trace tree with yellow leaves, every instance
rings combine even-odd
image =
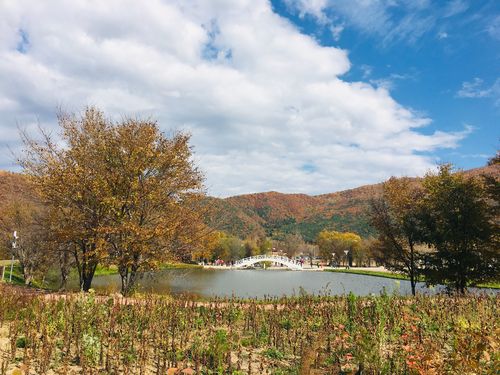
[[[399,178],[392,177],[384,183],[382,196],[372,200],[370,214],[371,224],[378,232],[378,248],[385,266],[390,269],[407,275],[410,279],[412,294],[416,293],[416,285],[420,271],[420,254],[418,249],[420,234],[420,226],[421,206],[423,190],[408,178]]]
[[[193,163],[188,134],[178,133],[169,138],[161,132],[156,121],[128,119],[116,123],[106,118],[102,112],[94,108],[87,108],[82,116],[60,114],[58,118],[65,147],[61,147],[46,134],[40,143],[25,135],[26,153],[21,163],[42,198],[57,215],[52,216],[58,219],[53,228],[62,244],[70,242],[76,245],[74,254],[80,277],[81,288],[86,291],[90,288],[95,269],[99,263],[111,263],[117,265],[122,281],[122,293],[130,295],[143,272],[156,268],[160,262],[184,254],[209,232],[202,220],[205,209],[203,202],[203,176]]]
[[[352,258],[353,252],[357,250],[360,246],[362,241],[360,236],[355,233],[349,232],[342,232],[323,230],[318,235],[316,242],[319,248],[320,255],[323,259],[328,260],[332,263],[338,262],[341,263],[345,259],[345,265],[352,266]],[[349,251],[347,259],[344,251]]]
[[[41,275],[47,270],[51,260],[51,255],[49,245],[49,238],[46,232],[45,224],[46,222],[46,212],[43,207],[33,200],[27,197],[21,197],[24,199],[15,199],[10,201],[0,209],[0,240],[13,254],[19,263],[25,284],[30,285],[34,281],[35,277]],[[14,230],[18,234],[15,249],[12,244]]]

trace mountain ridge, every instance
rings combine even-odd
[[[224,198],[206,197],[213,208],[212,215],[208,220],[214,228],[242,238],[260,238],[264,236],[280,239],[287,233],[300,233],[306,241],[313,242],[320,230],[324,229],[342,231],[353,231],[365,238],[375,234],[373,230],[369,225],[366,213],[371,198],[381,193],[382,182],[340,191],[316,195],[310,195],[302,193],[283,193],[274,191],[244,194]],[[16,172],[0,171],[0,207],[8,200],[27,193],[29,189],[23,175]],[[500,179],[500,164],[488,166],[462,171],[467,175],[477,176],[483,174],[490,175]],[[411,177],[417,184],[423,177]]]
[[[371,198],[382,192],[382,182],[324,194],[312,195],[301,193],[283,193],[276,191],[263,192],[238,195],[220,199],[232,208],[225,212],[218,213],[223,215],[235,210],[240,210],[240,220],[247,219],[249,226],[259,229],[254,236],[264,233],[268,236],[278,238],[282,237],[285,233],[298,232],[308,241],[313,241],[319,231],[324,229],[356,232],[364,237],[368,237],[375,234],[369,225],[366,213]],[[496,164],[462,171],[458,171],[470,176],[491,175],[500,178],[500,165]],[[218,228],[241,237],[253,237],[251,231],[242,232],[235,228],[231,228],[227,222],[231,222],[232,218],[226,218],[225,223]],[[410,177],[415,183],[419,183],[423,177]]]

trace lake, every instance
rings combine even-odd
[[[384,278],[372,276],[327,272],[294,271],[278,270],[262,270],[250,269],[246,270],[182,269],[167,269],[148,274],[140,281],[139,292],[151,292],[159,294],[187,294],[199,297],[221,297],[262,298],[266,296],[296,296],[302,293],[339,295],[351,292],[358,295],[380,294],[384,289],[389,293],[397,291],[402,295],[412,294],[409,281]],[[92,287],[97,290],[111,292],[120,290],[120,277],[117,275],[95,276]],[[417,288],[420,293],[435,293],[443,288],[426,288],[424,283],[419,283]],[[78,290],[77,280],[72,280],[69,286]]]

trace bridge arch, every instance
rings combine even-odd
[[[292,270],[302,270],[302,266],[300,262],[296,261],[284,256],[264,255],[258,255],[256,256],[248,257],[237,261],[234,263],[233,268],[245,268],[261,262],[272,262],[281,264],[287,267]]]

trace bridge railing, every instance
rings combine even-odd
[[[248,263],[249,264],[259,260],[277,262],[285,264],[290,264],[292,265],[301,267],[302,266],[301,262],[294,260],[284,256],[262,255],[258,255],[254,256],[245,258],[239,260],[234,263],[234,266],[243,265]]]

